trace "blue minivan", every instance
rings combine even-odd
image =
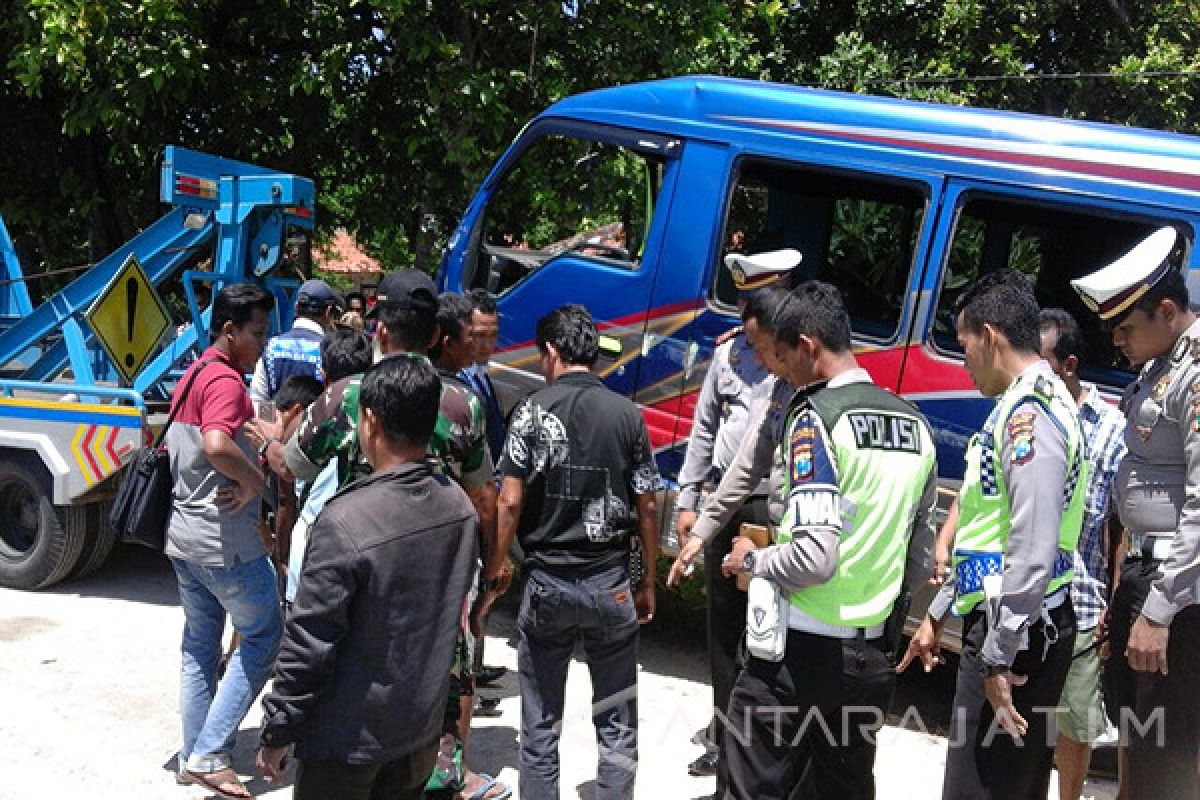
[[[1193,245],[1200,220],[1200,138],[1119,126],[857,95],[714,77],[686,77],[593,91],[557,102],[528,124],[492,169],[450,239],[438,276],[446,291],[485,287],[498,295],[501,340],[493,377],[509,404],[540,384],[533,338],[537,318],[566,301],[583,303],[623,350],[600,370],[608,385],[640,404],[665,477],[675,476],[686,446],[694,403],[717,337],[736,323],[735,292],[722,263],[728,252],[754,253],[791,246],[804,254],[798,277],[830,281],[843,291],[852,319],[857,357],[878,382],[916,403],[934,425],[942,483],[951,488],[961,476],[963,448],[992,405],[969,381],[952,328],[951,308],[962,289],[987,270],[1009,265],[1030,276],[1042,306],[1063,306],[1081,321],[1089,345],[1082,374],[1111,395],[1132,378],[1093,314],[1085,311],[1068,282],[1114,259],[1160,225],[1174,226],[1182,235],[1177,259],[1196,298],[1200,296],[1200,266]]]

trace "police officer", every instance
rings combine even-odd
[[[745,311],[750,292],[758,291],[782,277],[800,261],[801,254],[792,250],[748,256],[729,254],[725,259],[739,293],[738,304],[745,324],[741,332],[716,348],[695,408],[691,434],[684,461],[678,476],[677,529],[681,547],[685,545],[697,516],[702,490],[707,481],[718,482],[730,465],[747,430],[752,408],[770,392],[773,383],[765,366],[755,352],[769,337],[759,331],[754,321],[745,321]],[[754,498],[739,510],[708,544],[709,557],[705,558],[705,583],[707,606],[707,643],[715,709],[725,710],[735,673],[735,659],[745,625],[746,605],[745,593],[738,590],[735,580],[721,575],[720,558],[728,552],[742,522],[766,524],[765,483],[756,489]],[[715,726],[709,725],[705,752],[688,766],[690,775],[714,775],[717,765]]]
[[[1197,764],[1200,729],[1200,607],[1196,606],[1200,565],[1200,322],[1190,309],[1187,286],[1171,255],[1180,240],[1173,228],[1161,228],[1109,266],[1072,283],[1087,305],[1112,327],[1114,343],[1134,365],[1144,365],[1138,379],[1127,388],[1120,405],[1127,418],[1125,441],[1128,451],[1115,482],[1120,518],[1131,536],[1130,549],[1110,610],[1111,654],[1106,680],[1118,706],[1118,724],[1129,755],[1121,776],[1123,794],[1133,798],[1200,798]]]
[[[772,653],[753,648],[731,692],[721,750],[729,775],[725,798],[787,798],[807,769],[816,796],[835,798],[874,797],[874,742],[894,687],[895,676],[884,647],[884,624],[908,577],[922,580],[929,569],[923,559],[906,564],[908,554],[928,549],[936,494],[935,454],[928,424],[914,408],[874,383],[853,357],[849,320],[839,291],[828,284],[810,280],[790,292],[774,317],[776,351],[790,384],[806,387],[792,398],[785,424],[784,516],[774,545],[757,549],[749,538],[738,537],[723,563],[726,574],[747,573],[786,594],[782,610],[776,605],[785,642]],[[914,534],[927,543],[924,548],[909,548]]]
[[[897,668],[900,672],[918,655],[929,670],[937,661],[937,644],[948,609],[963,617],[963,646],[954,699],[942,798],[1027,798],[1047,795],[1055,734],[1048,718],[1058,703],[1070,664],[1075,636],[1075,617],[1070,600],[1073,554],[1082,524],[1088,471],[1076,402],[1040,354],[1039,306],[1024,276],[1004,268],[987,274],[964,292],[957,306],[956,328],[968,371],[980,392],[998,399],[983,428],[968,445],[952,554],[952,570]]]

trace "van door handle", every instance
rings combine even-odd
[[[690,380],[699,352],[699,343],[692,339],[688,344],[684,352],[683,364],[684,378],[685,383]]]

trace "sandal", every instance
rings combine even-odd
[[[231,768],[227,768],[205,773],[188,770],[187,774],[197,783],[221,797],[236,800],[246,800],[254,797],[242,782],[236,772]]]
[[[512,794],[512,789],[486,773],[475,773],[474,777],[478,778],[483,784],[474,793],[467,795],[465,788],[461,796],[466,800],[507,800]],[[494,789],[502,789],[498,794],[491,795],[487,793]]]

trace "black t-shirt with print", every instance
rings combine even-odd
[[[659,490],[660,480],[644,422],[634,403],[605,387],[599,378],[590,372],[571,372],[519,403],[512,415],[500,469],[503,476],[518,478],[525,484],[525,501],[517,535],[529,563],[533,566],[583,568],[608,566],[628,556],[630,538],[637,530],[636,495]]]

